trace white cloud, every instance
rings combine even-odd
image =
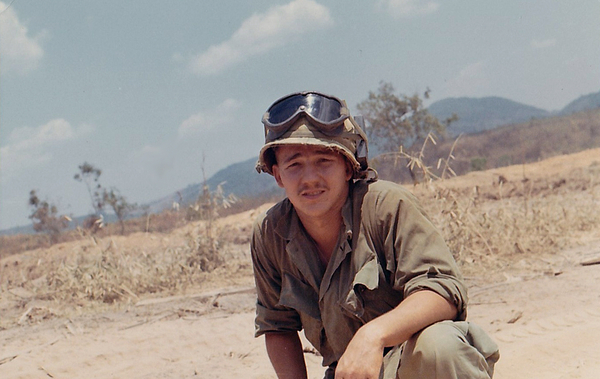
[[[488,71],[486,61],[479,61],[465,67],[453,78],[447,81],[445,85],[445,92],[446,96],[480,96],[486,93],[486,89],[490,86],[490,80],[487,71]]]
[[[213,110],[209,111],[200,112],[191,116],[187,119],[183,121],[179,127],[178,132],[179,136],[183,137],[192,135],[196,135],[204,131],[210,130],[216,127],[222,127],[234,121],[234,114],[240,105],[238,101],[234,99],[227,99]]]
[[[1,68],[3,72],[8,72],[13,71],[22,74],[29,72],[37,67],[44,54],[44,52],[39,42],[43,36],[43,33],[35,37],[28,36],[28,29],[22,24],[13,8],[8,8],[6,3],[0,1],[0,56],[2,56],[2,64]]]
[[[272,7],[264,13],[255,14],[243,22],[239,28],[230,39],[220,44],[211,46],[204,52],[194,57],[190,64],[190,70],[199,75],[214,75],[245,60],[249,57],[267,52],[274,48],[284,45],[295,39],[300,35],[324,28],[332,24],[332,20],[328,9],[312,0],[295,0],[285,5]]]
[[[539,40],[535,39],[531,41],[531,46],[535,49],[542,49],[552,47],[556,45],[556,39],[551,39]]]
[[[439,3],[433,1],[423,0],[384,0],[380,2],[380,6],[382,6],[395,17],[408,17],[433,13],[439,9]]]
[[[69,122],[63,119],[56,119],[36,128],[28,127],[23,127],[13,130],[7,139],[8,143],[7,145],[0,147],[0,164],[2,168],[3,174],[7,175],[17,171],[42,165],[53,159],[53,149],[61,147],[66,142],[77,139],[90,133],[94,129],[90,126],[85,124],[77,128],[72,127]]]

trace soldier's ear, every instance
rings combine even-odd
[[[346,165],[346,181],[348,181],[353,178],[354,174],[354,171],[353,166],[349,161],[348,159],[345,159]]]
[[[275,164],[272,166],[272,170],[273,176],[275,179],[279,187],[284,188],[283,183],[281,179],[280,171],[278,166],[279,165]]]

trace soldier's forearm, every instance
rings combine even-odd
[[[302,345],[297,332],[265,333],[265,341],[268,355],[279,379],[297,378],[302,379],[307,378],[306,364],[305,364]]]
[[[457,308],[435,292],[426,290],[413,293],[405,299],[394,309],[389,312],[382,315],[368,323],[362,328],[368,328],[370,333],[373,333],[381,338],[382,346],[387,347],[399,345],[409,339],[413,334],[438,321],[455,319],[457,312]]]

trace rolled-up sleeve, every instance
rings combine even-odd
[[[434,226],[414,196],[404,189],[401,191],[381,191],[379,195],[374,215],[378,220],[378,225],[383,228],[383,251],[385,251],[386,266],[391,274],[390,283],[395,290],[401,292],[404,298],[417,291],[424,290],[430,290],[437,293],[458,308],[457,320],[466,319],[467,292],[459,269],[439,230]]]
[[[254,225],[253,234],[251,242],[251,252],[256,286],[257,294],[257,301],[255,325],[255,336],[259,336],[268,332],[275,332],[298,331],[302,329],[302,325],[299,314],[296,310],[280,305],[280,298],[282,286],[282,279],[276,267],[278,261],[274,255],[276,250],[272,246],[270,249],[265,246],[264,241],[266,242],[263,218],[259,218]]]

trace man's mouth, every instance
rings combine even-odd
[[[323,189],[315,189],[313,190],[306,190],[301,192],[301,195],[305,197],[315,197],[320,195],[326,191]]]

